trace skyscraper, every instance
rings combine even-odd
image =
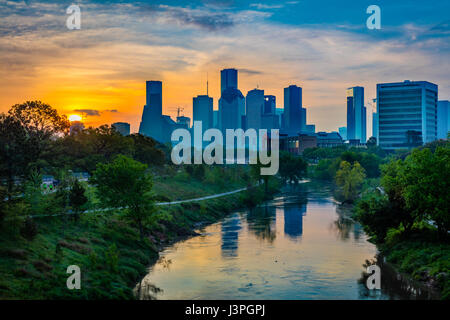
[[[193,98],[193,121],[202,121],[202,126],[203,132],[210,128],[214,127],[213,102],[213,98],[206,95],[200,95]]]
[[[264,108],[263,113],[266,114],[275,114],[276,104],[276,97],[272,95],[265,95],[264,98]]]
[[[372,136],[376,138],[378,145],[379,137],[379,114],[377,113],[373,113],[372,124]]]
[[[347,89],[347,139],[352,140],[356,139],[363,143],[367,142],[366,141],[366,108],[364,105],[364,87],[355,86]]]
[[[165,140],[163,136],[163,130],[162,107],[162,81],[146,81],[146,104],[144,107],[142,118],[139,129],[139,133],[143,135],[149,136],[161,142]]]
[[[258,131],[262,126],[262,117],[265,105],[264,90],[255,89],[248,91],[246,98],[246,109],[247,129],[252,128]]]
[[[245,99],[241,91],[235,88],[230,87],[224,90],[219,101],[219,112],[218,116],[220,125],[220,129],[225,133],[226,129],[236,129],[245,127]]]
[[[302,109],[302,88],[295,85],[291,85],[284,89],[284,121],[283,128],[285,132],[289,135],[296,135],[305,129],[306,123],[306,109],[304,112]]]
[[[238,81],[238,71],[235,69],[225,69],[221,71],[221,97],[219,100],[219,109],[218,120],[220,128],[224,134],[226,129],[231,129],[244,128],[246,124],[245,121],[245,99],[241,91],[237,89]]]
[[[447,135],[450,130],[450,102],[447,100],[441,100],[443,101],[438,101],[437,116],[437,138],[440,139],[446,139]]]
[[[121,122],[117,122],[110,125],[113,127],[121,134],[125,136],[129,135],[130,133],[130,125],[129,123]]]
[[[238,71],[235,69],[224,69],[222,70],[221,71],[221,94],[228,88],[232,88],[237,89],[238,87]]]
[[[386,149],[395,149],[412,147],[436,140],[437,134],[437,108],[438,86],[432,83],[425,81],[411,81],[407,80],[403,82],[377,84],[377,106],[379,117],[379,146]]]

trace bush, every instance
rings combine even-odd
[[[21,235],[28,240],[31,241],[35,238],[38,233],[38,227],[35,221],[31,217],[27,217],[20,231]]]
[[[115,243],[108,247],[108,248],[105,252],[105,256],[106,264],[109,268],[110,270],[114,272],[118,272],[118,271],[119,252]]]

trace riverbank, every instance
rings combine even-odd
[[[38,233],[32,240],[28,240],[11,230],[11,234],[0,234],[1,249],[0,274],[0,299],[134,299],[132,290],[136,282],[145,275],[147,267],[158,259],[158,253],[163,247],[180,239],[194,235],[194,230],[200,225],[214,222],[236,209],[264,200],[264,193],[262,187],[255,187],[247,191],[207,200],[159,207],[148,227],[147,236],[144,241],[140,241],[136,228],[123,220],[119,210],[81,215],[76,222],[70,216],[41,218],[36,223]],[[208,181],[202,184],[181,179],[176,187],[175,196],[166,197],[170,200],[180,199],[184,193],[190,197],[211,194]],[[81,270],[81,290],[68,290],[66,286],[67,277],[66,270],[69,265],[78,265]],[[230,186],[222,187],[220,191],[229,191]],[[159,184],[159,189],[166,189],[171,187]]]
[[[450,245],[428,241],[414,240],[406,240],[400,241],[392,245],[376,245],[387,261],[401,277],[407,278],[407,281],[419,283],[419,287],[429,291],[428,298],[437,299],[450,300],[450,281],[449,277],[450,263]]]

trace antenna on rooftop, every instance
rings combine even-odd
[[[209,96],[209,86],[208,75],[208,71],[207,74],[207,80],[206,84],[207,92],[207,96]]]

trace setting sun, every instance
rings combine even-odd
[[[75,121],[81,121],[82,119],[82,117],[81,116],[76,114],[71,114],[73,115],[70,115],[68,119],[70,119],[68,120],[72,122]]]

